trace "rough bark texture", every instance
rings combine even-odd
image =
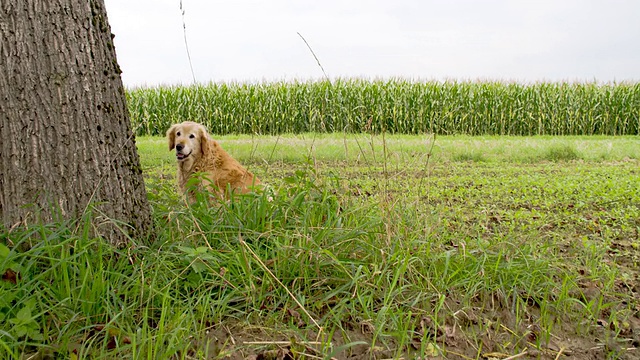
[[[151,228],[151,219],[141,169],[125,101],[125,96],[103,0],[0,0],[0,216],[5,227],[37,221],[79,218],[90,208],[98,209],[94,213],[96,231],[114,244],[126,243],[127,236],[113,224],[115,219],[132,236],[146,235]]]

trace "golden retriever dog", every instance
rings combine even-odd
[[[203,125],[193,122],[188,121],[171,126],[166,133],[170,150],[176,149],[177,167],[177,179],[180,190],[185,194],[189,192],[188,196],[191,201],[196,200],[193,192],[188,189],[188,181],[195,173],[202,173],[204,183],[200,187],[207,186],[210,191],[222,198],[229,198],[230,192],[243,193],[250,191],[253,186],[260,184],[260,180],[222,149],[218,142],[212,139]]]

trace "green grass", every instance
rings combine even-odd
[[[539,83],[529,84],[494,82],[416,81],[397,79],[385,80],[339,79],[331,82],[327,81],[257,83],[213,83],[205,85],[128,89],[127,96],[131,118],[138,135],[161,135],[172,124],[188,120],[193,120],[203,123],[215,134],[253,134],[274,135],[290,133],[327,132],[415,134],[434,133],[441,135],[636,135],[640,134],[640,83]]]
[[[381,166],[383,162],[386,148],[387,162],[392,166],[418,163],[425,160],[428,154],[437,163],[463,161],[478,159],[493,163],[538,163],[544,161],[580,160],[588,162],[621,162],[640,159],[640,139],[636,136],[620,136],[616,137],[596,136],[575,136],[555,137],[547,136],[525,137],[495,136],[454,136],[408,135],[325,134],[306,133],[297,135],[288,134],[270,137],[259,137],[248,135],[238,135],[219,137],[213,136],[236,157],[257,166],[268,168],[270,163],[306,163],[309,158],[326,162],[347,161]],[[139,155],[145,160],[143,166],[155,169],[160,166],[166,166],[166,170],[172,172],[175,165],[175,157],[169,150],[165,138],[141,136],[137,138]]]
[[[216,206],[186,206],[174,189],[175,158],[162,138],[140,137],[138,144],[155,221],[157,240],[151,244],[136,241],[130,249],[115,249],[100,239],[90,238],[88,218],[66,224],[39,225],[0,234],[0,272],[16,271],[16,282],[0,281],[0,358],[39,355],[86,358],[185,359],[264,357],[334,358],[411,358],[441,355],[447,358],[502,358],[526,352],[528,357],[555,358],[561,353],[577,358],[589,357],[630,359],[638,357],[639,298],[640,140],[636,137],[473,137],[318,134],[307,133],[295,136],[231,136],[219,138],[222,146],[273,188],[272,194],[248,194]]]

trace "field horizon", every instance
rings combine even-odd
[[[167,86],[127,89],[126,96],[133,127],[138,135],[161,135],[171,124],[189,120],[196,120],[204,124],[214,133],[226,135],[237,134],[275,135],[289,133],[362,133],[464,135],[640,135],[640,83],[597,83],[545,82],[525,84],[494,81],[424,81],[401,79],[372,79],[345,78],[335,80],[250,83],[214,83],[185,86]]]

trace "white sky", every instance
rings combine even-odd
[[[188,43],[197,82],[305,80],[323,78],[323,73],[297,32],[301,33],[315,52],[329,77],[401,78],[435,80],[499,80],[529,82],[544,81],[640,81],[640,0],[315,0],[183,0]],[[180,0],[105,0],[125,86],[153,86],[163,84],[191,84],[193,80],[185,48]]]

